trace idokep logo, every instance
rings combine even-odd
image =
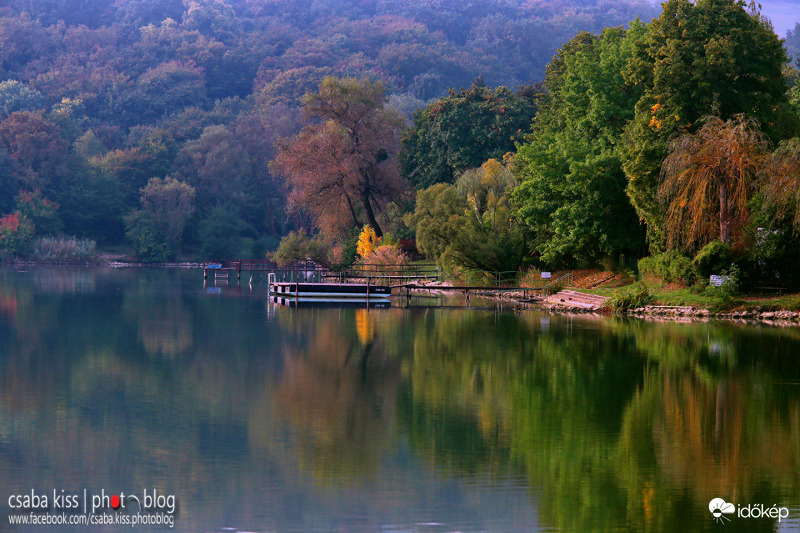
[[[760,504],[739,505],[738,509],[734,504],[726,502],[721,498],[714,498],[709,503],[709,509],[715,522],[722,524],[732,521],[730,517],[724,515],[733,515],[738,517],[747,519],[752,518],[757,519],[762,518],[777,519],[779,523],[790,516],[788,507],[781,507],[777,505],[767,506]]]
[[[722,498],[714,498],[709,503],[709,509],[715,522],[723,524],[730,521],[731,519],[725,515],[733,514],[736,512],[736,508],[734,504],[725,502]]]

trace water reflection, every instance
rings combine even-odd
[[[710,530],[714,526],[707,505],[714,496],[736,503],[782,504],[797,509],[800,498],[800,335],[796,330],[708,323],[691,325],[456,309],[283,308],[262,297],[218,298],[205,292],[197,272],[91,270],[80,274],[0,271],[0,485],[9,493],[51,488],[125,490],[158,489],[179,499],[179,530],[376,531],[504,531],[548,529],[563,531],[631,530],[638,531]],[[725,530],[774,530],[775,520],[734,519]]]
[[[324,480],[334,477],[373,476],[378,469],[379,460],[392,440],[394,421],[394,408],[399,380],[399,365],[398,348],[390,331],[393,323],[388,315],[379,320],[377,313],[389,314],[385,312],[360,309],[332,320],[325,316],[297,317],[291,319],[302,318],[302,328],[314,331],[306,343],[290,347],[284,354],[284,368],[274,399],[275,410],[292,424],[301,470],[310,470],[317,479]],[[378,335],[380,323],[385,326]]]
[[[506,471],[510,464],[526,470],[530,484],[541,489],[540,513],[547,524],[565,531],[624,530],[663,531],[711,529],[708,501],[722,495],[728,501],[797,507],[800,490],[800,432],[797,360],[789,354],[800,353],[797,332],[757,328],[737,328],[713,323],[696,327],[611,320],[596,321],[555,317],[546,322],[533,313],[523,317],[457,316],[437,317],[418,329],[413,358],[407,361],[412,390],[404,411],[414,446],[442,467],[457,471],[480,469]],[[728,527],[746,531],[773,529],[774,520],[740,520]],[[792,385],[773,385],[776,377]],[[710,351],[709,346],[727,346],[725,350]]]

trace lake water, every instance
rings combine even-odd
[[[0,268],[0,488],[0,501],[9,515],[18,513],[16,495],[72,495],[80,511],[94,496],[125,495],[173,497],[174,510],[147,508],[174,517],[175,531],[379,532],[636,531],[791,531],[800,527],[800,330],[721,323],[682,324],[485,309],[413,306],[382,309],[291,307],[272,304],[259,287],[204,288],[199,270],[28,268]],[[708,504],[715,497],[735,504],[736,511],[715,521]],[[124,496],[125,508],[115,510],[103,501],[95,515],[133,515],[136,503]],[[757,504],[790,515],[786,518],[747,518]],[[0,530],[42,530],[41,526],[11,526],[3,515]],[[107,524],[98,531],[118,531],[132,528]],[[43,514],[58,514],[52,503]]]

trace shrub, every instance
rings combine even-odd
[[[705,291],[705,294],[714,298],[715,300],[711,307],[711,311],[715,312],[719,312],[727,310],[738,304],[739,300],[735,297],[738,293],[740,278],[740,271],[738,267],[734,265],[728,269],[721,272],[720,275],[728,277],[728,281],[719,286],[708,285]]]
[[[15,212],[0,218],[0,258],[20,256],[26,255],[34,238],[34,225],[27,216],[18,212]]]
[[[561,282],[553,282],[547,285],[547,291],[551,294],[556,294],[561,291],[565,288],[564,284]]]
[[[381,245],[381,239],[376,234],[373,228],[369,225],[365,225],[359,237],[357,245],[357,253],[361,258],[365,258],[371,255]]]
[[[302,231],[292,231],[282,239],[276,251],[270,254],[270,258],[274,260],[282,267],[298,261],[312,260],[327,267],[330,263],[330,255],[328,246],[321,235],[313,237],[309,237]]]
[[[713,274],[717,274],[731,266],[732,260],[731,249],[729,245],[718,240],[711,242],[698,252],[692,262],[693,265],[701,276],[708,277]]]
[[[605,306],[616,312],[626,312],[627,310],[642,307],[651,303],[654,298],[650,293],[646,285],[642,283],[637,283],[615,292],[606,302]]]
[[[655,255],[641,259],[638,264],[639,270],[642,274],[650,273],[660,278],[666,282],[681,282],[687,285],[691,285],[697,280],[698,274],[691,261],[686,257],[676,251],[670,251],[664,253]]]
[[[72,236],[49,236],[37,238],[33,246],[33,259],[40,261],[51,261],[60,262],[64,261],[68,262],[73,261],[88,261],[94,256],[96,247],[96,242],[86,238],[79,238]]]
[[[550,280],[543,280],[541,277],[541,271],[536,268],[531,267],[520,273],[519,278],[520,285],[523,286],[537,287],[545,284]]]
[[[408,264],[409,260],[408,256],[397,246],[393,245],[380,245],[370,254],[359,262],[366,265],[375,265],[383,272],[388,275],[400,275],[400,268],[393,269],[388,267],[400,266]]]
[[[145,211],[134,211],[125,217],[126,235],[133,245],[137,255],[142,261],[149,262],[164,262],[169,260],[175,254],[166,237],[158,231],[152,218]]]
[[[364,259],[364,264],[387,265],[408,265],[409,259],[403,251],[398,246],[392,245],[381,245],[375,249],[373,253],[368,256]]]

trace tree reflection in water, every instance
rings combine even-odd
[[[101,488],[155,487],[179,495],[180,527],[186,531],[228,526],[283,530],[316,528],[370,531],[420,515],[449,519],[461,529],[535,529],[537,524],[565,531],[629,530],[664,531],[711,529],[708,501],[718,496],[736,503],[799,504],[800,493],[800,333],[796,330],[712,323],[689,325],[446,309],[435,310],[265,309],[263,299],[204,297],[195,278],[161,271],[85,272],[72,281],[66,273],[29,275],[0,269],[0,484],[20,494],[34,487]],[[732,520],[727,530],[774,530],[773,520]],[[509,483],[528,487],[521,504]]]
[[[386,328],[381,329],[378,323],[380,314],[386,327],[390,312],[359,310],[335,321],[313,318],[303,326],[314,333],[302,347],[292,346],[285,353],[284,369],[274,397],[276,410],[292,424],[301,468],[311,470],[316,478],[322,480],[338,476],[362,475],[376,472],[381,455],[392,441],[397,391],[400,377],[397,347]]]
[[[710,529],[707,502],[720,495],[733,502],[796,505],[800,490],[800,408],[798,363],[788,354],[800,352],[800,335],[767,328],[743,328],[722,324],[692,325],[656,324],[608,319],[596,321],[554,317],[545,329],[536,313],[518,317],[498,317],[475,314],[467,318],[451,314],[417,326],[414,353],[409,362],[410,393],[400,412],[415,447],[437,464],[453,471],[484,468],[497,472],[523,467],[533,487],[541,487],[541,513],[552,526],[568,531],[625,529],[656,531]],[[740,520],[729,527],[744,530],[773,529],[771,520]],[[493,327],[499,334],[493,337],[481,333]]]

